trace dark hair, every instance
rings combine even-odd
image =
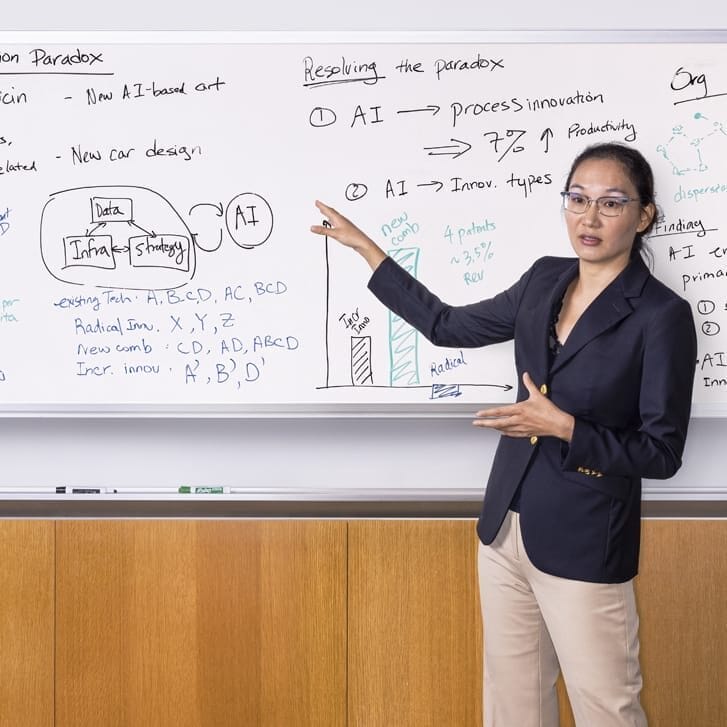
[[[635,149],[620,143],[610,142],[591,145],[585,149],[576,157],[571,166],[566,182],[565,189],[569,188],[573,176],[579,164],[592,159],[607,159],[615,161],[621,164],[637,191],[642,207],[652,203],[655,208],[655,213],[648,227],[635,235],[631,255],[633,257],[642,252],[650,256],[650,251],[644,246],[644,237],[648,236],[656,223],[657,215],[654,188],[654,179],[651,166],[641,153]]]

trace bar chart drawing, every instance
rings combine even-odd
[[[505,392],[513,389],[512,384],[454,380],[447,364],[440,364],[423,365],[420,358],[431,354],[421,334],[409,323],[391,310],[377,312],[348,285],[334,285],[332,254],[329,239],[326,235],[324,251],[325,280],[323,306],[324,310],[323,358],[324,382],[315,388],[328,390],[359,389],[363,401],[374,390],[411,391],[413,400],[450,401],[463,397],[467,392],[490,388],[499,389]],[[417,278],[421,261],[421,247],[392,247],[386,251],[387,255],[412,277]],[[452,359],[464,365],[468,364],[461,352]],[[448,374],[442,381],[429,378],[444,374]]]

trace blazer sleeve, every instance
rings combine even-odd
[[[376,268],[367,286],[384,305],[419,331],[436,346],[472,348],[512,339],[514,335],[515,321],[518,309],[533,269],[528,270],[513,286],[492,298],[461,306],[452,306],[443,302],[420,282],[401,267],[389,256]]]
[[[565,470],[574,470],[587,463],[589,468],[606,475],[663,479],[671,477],[680,467],[689,422],[697,352],[696,336],[690,305],[681,298],[675,298],[668,304],[659,309],[646,326],[646,337],[641,372],[641,384],[638,404],[641,424],[635,429],[616,429],[603,426],[597,422],[597,411],[589,419],[576,417],[574,432],[562,465]]]

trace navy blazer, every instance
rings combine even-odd
[[[435,344],[448,347],[477,347],[513,339],[518,382],[517,401],[528,398],[521,376],[525,370],[558,407],[576,417],[571,443],[552,437],[516,438],[501,436],[492,465],[477,529],[483,544],[493,541],[520,485],[519,507],[522,536],[529,557],[540,570],[557,576],[594,582],[624,582],[637,574],[640,537],[641,477],[667,479],[679,469],[688,427],[697,351],[695,330],[690,305],[651,274],[639,255],[635,257],[616,279],[586,309],[549,367],[548,332],[555,308],[578,271],[578,259],[546,257],[538,260],[513,286],[493,298],[462,306],[448,306],[388,257],[372,275],[368,288],[387,306]]]

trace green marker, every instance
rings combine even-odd
[[[221,486],[180,486],[178,489],[178,493],[183,494],[229,494],[229,488]]]

